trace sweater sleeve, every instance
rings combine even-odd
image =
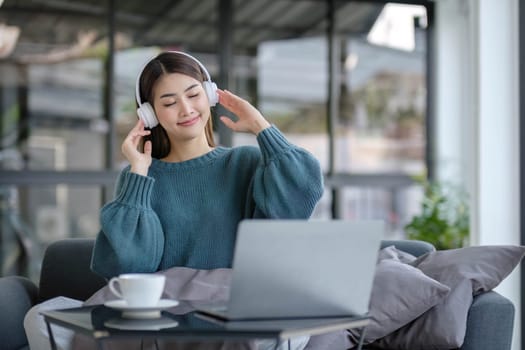
[[[310,217],[317,203],[321,198],[324,189],[322,173],[318,160],[310,153],[304,149],[291,144],[276,127],[272,126],[259,133],[257,139],[262,156],[261,162],[256,171],[253,180],[253,199],[255,203],[254,217],[273,218],[305,219]]]
[[[100,213],[101,229],[96,239],[91,263],[91,267],[93,271],[107,278],[123,273],[134,272],[156,272],[160,263],[164,247],[164,235],[159,219],[151,207],[150,201],[152,189],[155,181],[153,178],[123,171],[120,176],[117,186],[115,199],[103,206]]]

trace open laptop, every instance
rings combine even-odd
[[[351,317],[367,315],[377,256],[384,230],[384,224],[380,221],[354,221],[334,220],[320,221],[298,220],[245,220],[239,223],[233,262],[232,280],[229,300],[226,305],[197,306],[199,314],[226,320],[253,320],[287,318],[324,317]]]

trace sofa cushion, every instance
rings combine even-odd
[[[91,255],[94,244],[94,239],[72,238],[53,242],[46,249],[42,264],[39,287],[39,301],[42,302],[59,296],[63,296],[80,300],[85,300],[106,284],[105,279],[91,271],[90,266]]]
[[[403,262],[415,261],[415,257],[398,250],[393,245],[380,250],[370,301],[370,324],[366,327],[365,338],[365,344],[372,342],[398,329],[418,317],[445,298],[449,292],[450,288],[427,276],[420,270]],[[361,333],[360,329],[350,330],[354,343],[357,343]]]
[[[525,247],[517,246],[478,246],[432,252],[424,255],[410,263],[428,276],[448,286],[451,290],[447,297],[440,303],[410,323],[391,334],[379,340],[374,344],[377,348],[394,350],[399,349],[444,349],[459,348],[463,343],[465,336],[468,312],[474,296],[494,288],[516,267],[525,254]]]

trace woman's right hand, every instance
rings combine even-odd
[[[151,152],[152,148],[151,141],[146,141],[143,148],[144,148],[143,152],[139,151],[139,146],[143,137],[149,135],[151,132],[145,129],[143,121],[139,119],[139,120],[132,130],[127,135],[122,144],[121,149],[123,154],[129,162],[131,166],[131,172],[136,173],[140,175],[147,176],[148,170],[152,162]]]

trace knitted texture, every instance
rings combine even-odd
[[[169,163],[154,159],[146,177],[129,172],[129,167],[122,172],[117,182],[115,198],[101,209],[101,230],[97,237],[92,260],[92,269],[106,278],[125,272],[152,272],[176,266],[204,269],[231,267],[238,222],[249,218],[289,218],[306,219],[310,216],[323,192],[323,179],[318,161],[308,151],[290,144],[276,127],[272,126],[258,134],[257,139],[259,146],[244,146],[233,148],[218,147],[205,155],[183,162]]]

